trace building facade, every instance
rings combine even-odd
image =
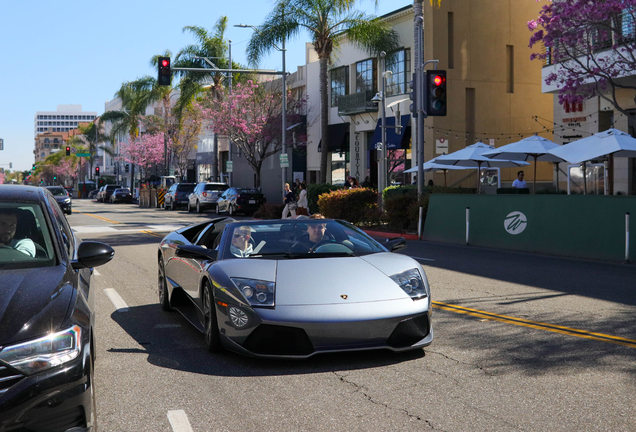
[[[541,64],[530,61],[529,34],[525,23],[538,14],[540,6],[534,2],[519,2],[515,0],[448,0],[434,8],[424,1],[424,60],[438,60],[437,69],[447,70],[448,108],[446,117],[430,117],[425,120],[424,162],[444,153],[454,152],[478,141],[489,143],[498,147],[537,133],[547,138],[552,138],[536,121],[536,117],[552,119],[553,99],[541,91]],[[381,60],[344,39],[329,70],[330,109],[329,114],[330,155],[329,181],[334,184],[343,183],[346,177],[353,176],[361,182],[368,176],[372,184],[377,184],[378,157],[376,147],[381,135],[381,109],[371,101],[382,88]],[[387,134],[388,184],[410,184],[413,178],[402,171],[416,164],[413,150],[416,133],[414,120],[410,114],[409,83],[412,79],[413,67],[414,14],[412,6],[407,6],[380,17],[398,33],[401,47],[385,56],[386,84],[387,127],[400,124],[402,129],[389,128]],[[308,121],[307,177],[310,182],[317,180],[320,167],[320,121]],[[314,105],[309,111],[319,116],[318,60],[308,47],[306,68],[307,98]],[[474,187],[477,181],[475,169],[448,174],[448,186]],[[552,164],[539,163],[537,177],[539,182],[552,183]],[[516,169],[501,169],[502,187],[516,179]],[[427,179],[442,185],[443,174],[427,173]],[[485,21],[497,25],[484,25]]]
[[[34,120],[34,135],[36,138],[39,134],[47,132],[67,132],[76,128],[80,122],[92,122],[97,116],[97,112],[90,112],[82,111],[82,105],[58,105],[56,111],[37,111]]]

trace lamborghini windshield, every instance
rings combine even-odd
[[[223,258],[270,258],[274,259],[323,257],[332,256],[337,257],[358,256],[387,251],[382,246],[356,227],[346,222],[327,219],[299,219],[288,221],[244,221],[228,225],[225,235]]]

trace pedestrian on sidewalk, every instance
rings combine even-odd
[[[298,200],[296,213],[299,215],[309,216],[308,206],[307,191],[306,184],[303,182],[299,185],[300,191]]]
[[[285,191],[284,202],[285,206],[282,214],[281,219],[285,219],[288,218],[288,213],[291,213],[291,217],[296,217],[296,209],[297,207],[295,194],[291,191],[289,183],[285,183]]]

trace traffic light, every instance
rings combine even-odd
[[[130,165],[129,164],[125,164],[125,173],[129,173],[130,167]]]
[[[36,164],[33,164],[32,167],[33,172],[36,168]]]
[[[409,99],[410,98],[412,102],[409,107],[409,109],[411,112],[413,117],[417,119],[418,113],[417,108],[417,98],[416,73],[413,73],[412,77],[412,81],[409,84],[411,91],[409,95]]]
[[[117,166],[114,166],[114,174],[116,175],[118,174],[118,170]]]
[[[71,154],[71,150],[70,146],[67,146],[66,149],[66,156],[70,156]]]
[[[101,168],[97,167],[95,169],[95,176],[99,176],[100,174],[100,169]]]
[[[158,84],[164,86],[169,86],[171,83],[171,78],[170,57],[158,57]]]
[[[426,79],[427,87],[427,98],[426,110],[427,116],[446,116],[447,112],[447,103],[446,70],[428,70]]]
[[[12,169],[12,162],[9,163],[9,168]]]

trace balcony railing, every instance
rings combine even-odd
[[[373,91],[367,90],[362,92],[341,96],[338,97],[338,115],[349,115],[360,114],[370,112],[378,112],[378,105],[370,100],[377,94]]]

